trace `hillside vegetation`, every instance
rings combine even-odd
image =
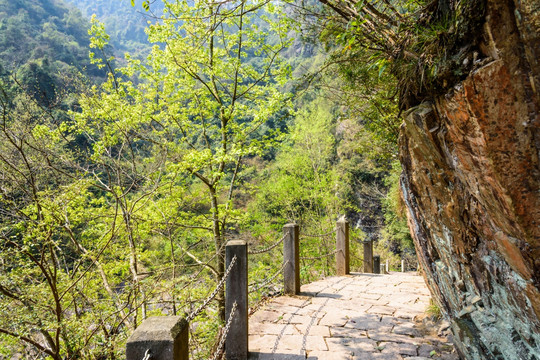
[[[90,25],[88,19],[83,17],[77,9],[68,6],[63,2],[54,0],[36,1],[25,1],[21,0],[9,1],[1,0],[0,5],[0,71],[6,74],[12,74],[19,84],[44,101],[52,101],[58,88],[69,87],[67,77],[74,77],[81,71],[92,79],[103,78],[104,73],[89,62],[88,54],[89,36],[87,32]]]
[[[303,15],[271,2],[246,1],[230,3],[176,2],[149,5],[163,10],[163,16],[152,18],[142,39],[139,8],[118,1],[74,2],[87,13],[94,12],[105,21],[84,19],[78,10],[53,0],[2,2],[0,22],[1,65],[0,128],[0,355],[60,359],[122,359],[126,339],[146,316],[192,313],[225,275],[224,246],[231,239],[246,239],[253,248],[269,246],[280,238],[282,225],[295,221],[307,235],[331,233],[337,219],[344,215],[351,221],[353,269],[361,269],[361,241],[374,239],[378,252],[396,268],[401,257],[413,254],[396,183],[400,169],[397,159],[398,106],[394,79],[369,60],[361,67],[344,67],[328,54],[341,51],[339,45],[320,42],[320,23],[308,20],[313,27],[306,31]],[[192,339],[192,358],[209,359],[224,319],[224,291],[218,291],[215,299],[196,316]],[[281,256],[264,254],[250,261],[250,283],[259,284],[281,270]],[[333,258],[302,262],[302,282],[333,274]],[[303,256],[319,257],[332,252],[334,239],[330,235],[306,239],[302,245]],[[282,289],[279,276],[249,293],[253,304]],[[119,49],[134,51],[118,60]]]
[[[146,54],[150,46],[145,30],[148,24],[161,16],[164,8],[162,1],[151,1],[147,10],[143,9],[141,0],[136,0],[133,6],[130,0],[65,0],[79,9],[87,18],[91,18],[95,14],[100,21],[104,23],[108,33],[111,37],[111,43],[121,57],[125,51],[129,51],[132,55],[137,54]]]

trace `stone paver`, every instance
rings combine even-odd
[[[429,304],[430,296],[422,278],[414,273],[393,273],[385,275],[361,274],[323,279],[301,287],[302,293],[298,296],[284,296],[273,299],[249,318],[249,343],[250,359],[273,359],[348,360],[379,359],[383,360],[404,359],[418,359],[433,350],[433,338],[422,338],[414,320],[423,315]]]

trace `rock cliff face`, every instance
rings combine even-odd
[[[518,0],[512,1],[488,0],[480,54],[474,71],[448,94],[424,103],[408,112],[400,140],[400,154],[404,170],[401,185],[408,212],[409,223],[427,283],[446,316],[451,320],[456,345],[465,359],[540,359],[540,169],[539,165],[540,143],[540,0]]]

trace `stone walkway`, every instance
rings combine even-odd
[[[293,297],[285,296],[274,298],[253,314],[249,320],[249,343],[250,359],[282,359],[355,360],[382,359],[386,360],[403,359],[458,359],[457,355],[450,353],[454,350],[446,343],[446,354],[440,348],[445,345],[438,336],[421,335],[418,319],[422,317],[429,304],[430,296],[422,278],[414,273],[392,273],[388,275],[356,274],[344,277],[333,277],[318,281],[301,287],[302,295]]]

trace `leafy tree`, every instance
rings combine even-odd
[[[420,49],[415,41],[426,32],[420,28],[437,17],[420,20],[421,10],[427,4],[404,1],[392,2],[383,1],[379,2],[330,1],[322,0],[317,3],[306,3],[303,14],[318,26],[313,27],[329,54],[321,71],[313,72],[305,77],[308,82],[325,90],[325,94],[343,107],[343,117],[338,127],[345,128],[338,152],[340,158],[339,167],[350,171],[341,170],[342,178],[348,185],[342,194],[351,204],[349,215],[370,239],[378,239],[390,251],[401,255],[412,250],[409,232],[400,207],[399,182],[399,169],[397,165],[397,141],[401,122],[400,111],[414,102],[414,98],[432,85],[433,78],[417,72],[425,70],[426,61],[435,57],[419,59]],[[325,6],[320,12],[323,16],[315,17],[310,9],[316,9],[321,3]]]
[[[234,196],[239,175],[246,158],[261,154],[264,148],[272,144],[272,135],[262,133],[263,125],[287,107],[288,95],[278,90],[289,76],[288,66],[280,60],[279,53],[289,45],[287,34],[291,27],[290,22],[271,17],[280,10],[270,3],[246,0],[232,3],[186,2],[165,3],[165,16],[148,28],[149,40],[156,44],[145,62],[128,57],[128,65],[117,72],[109,72],[109,79],[104,85],[81,98],[82,113],[73,115],[77,118],[77,130],[86,137],[91,145],[96,177],[103,189],[115,197],[122,196],[121,209],[126,228],[133,229],[137,213],[143,211],[148,199],[159,198],[160,189],[174,189],[188,195],[172,208],[160,209],[162,224],[174,220],[176,229],[188,230],[193,234],[185,239],[210,237],[213,242],[214,259],[211,264],[204,260],[204,252],[197,256],[192,252],[184,252],[199,264],[205,264],[218,281],[224,274],[224,247],[228,234],[241,217],[241,213],[235,209]],[[140,236],[128,235],[132,258],[130,268],[135,283],[139,272],[136,250],[144,242]],[[94,21],[92,46],[103,52],[108,40],[101,25]],[[224,299],[222,290],[218,295],[220,319],[224,318]],[[128,79],[135,75],[141,80],[137,84]],[[175,236],[186,236],[186,232],[178,232]]]
[[[267,217],[263,223],[281,223],[295,221],[302,225],[307,225],[311,219],[319,221],[327,216],[330,224],[337,216],[342,208],[337,205],[338,178],[332,166],[336,157],[336,143],[334,135],[335,118],[331,112],[331,106],[321,98],[298,110],[284,145],[282,145],[274,163],[264,170],[263,177],[264,181],[256,196],[258,200],[254,209],[263,212]]]
[[[330,101],[319,95],[304,104],[296,113],[293,124],[289,127],[289,133],[280,148],[275,160],[262,170],[258,178],[258,186],[248,211],[251,217],[250,231],[256,236],[268,233],[270,228],[280,228],[285,222],[296,222],[301,228],[302,257],[322,257],[317,261],[302,261],[301,277],[304,283],[333,272],[334,256],[326,256],[334,249],[336,220],[350,210],[351,203],[343,195],[348,184],[340,169],[338,153],[339,139],[336,135],[338,108]],[[268,266],[263,262],[254,265],[255,271],[260,267]],[[310,234],[325,236],[309,237]]]
[[[0,189],[0,249],[2,256],[0,267],[0,354],[8,356],[19,353],[29,356],[57,359],[68,358],[116,359],[120,349],[116,345],[125,338],[125,329],[133,328],[128,318],[131,311],[139,307],[128,291],[120,292],[116,289],[124,280],[122,255],[123,251],[116,239],[120,231],[116,226],[117,213],[114,207],[108,207],[106,198],[96,197],[93,183],[77,173],[74,138],[66,132],[65,112],[60,109],[66,105],[58,102],[45,107],[15,84],[9,84],[2,78],[0,89],[0,175],[2,182]]]
[[[280,11],[269,3],[245,2],[235,3],[167,4],[167,14],[149,29],[149,35],[156,45],[145,62],[128,57],[128,66],[116,72],[110,62],[93,55],[94,66],[108,69],[109,79],[103,86],[85,89],[78,103],[61,98],[60,86],[46,78],[49,63],[40,58],[21,70],[18,76],[34,86],[25,88],[3,82],[0,107],[2,114],[0,150],[1,201],[0,226],[2,261],[0,268],[0,347],[3,355],[10,356],[17,352],[38,357],[110,359],[120,357],[124,339],[148,313],[177,312],[176,305],[180,300],[190,311],[196,306],[211,284],[205,276],[207,271],[219,280],[224,274],[223,254],[225,242],[243,216],[238,209],[238,187],[246,163],[272,145],[275,135],[265,123],[279,123],[287,113],[289,95],[278,89],[289,77],[289,67],[279,59],[279,53],[290,44],[286,35],[292,24],[274,19]],[[95,22],[92,28],[92,46],[104,54],[108,49],[104,28]],[[197,330],[215,332],[217,322],[209,321]],[[52,22],[45,26],[48,39],[58,35]],[[39,98],[45,88],[47,95],[48,103]],[[61,109],[80,109],[68,115]],[[218,297],[223,318],[222,292]]]

